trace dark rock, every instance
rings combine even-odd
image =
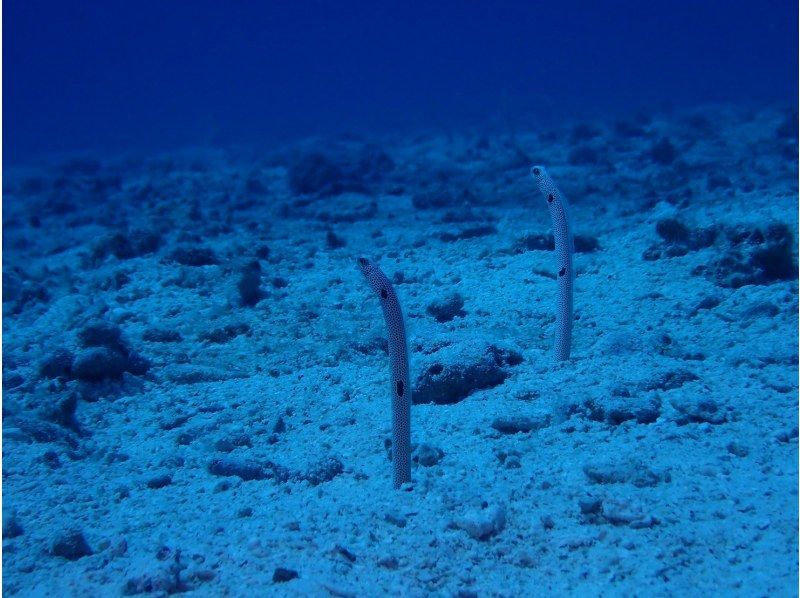
[[[349,562],[353,563],[357,561],[356,555],[351,551],[345,547],[340,545],[336,545],[335,552]]]
[[[73,561],[93,554],[83,534],[80,530],[71,530],[61,535],[55,539],[51,547],[51,554],[60,557]]]
[[[137,376],[142,376],[146,374],[151,366],[151,362],[146,358],[134,351],[129,351],[126,357],[126,361],[125,370],[131,374]]]
[[[276,434],[280,434],[285,432],[287,428],[284,420],[282,416],[278,416],[272,429],[272,433]]]
[[[148,342],[165,343],[181,342],[183,339],[180,333],[176,330],[155,328],[148,328],[143,334],[143,340]]]
[[[397,514],[393,512],[389,512],[384,515],[384,520],[393,525],[399,528],[405,528],[407,524],[407,519],[403,516]]]
[[[346,242],[343,238],[339,236],[333,231],[329,230],[326,234],[326,247],[329,249],[337,249],[342,248],[346,246]]]
[[[581,514],[586,515],[598,515],[602,510],[602,500],[595,497],[588,496],[579,500],[579,506]]]
[[[123,355],[116,351],[103,347],[94,347],[81,352],[75,359],[72,369],[73,375],[80,380],[90,382],[98,382],[107,379],[120,378],[127,368],[127,360]]]
[[[394,170],[395,164],[391,157],[379,146],[368,142],[361,150],[353,173],[354,177],[364,182],[374,183],[382,181],[388,174]]]
[[[768,301],[761,301],[750,305],[741,311],[741,319],[742,323],[746,323],[747,321],[764,317],[767,318],[771,318],[777,316],[780,312],[779,307],[773,303]]]
[[[252,443],[249,436],[245,434],[239,434],[239,435],[223,438],[216,441],[215,445],[215,449],[221,452],[229,453],[238,447],[245,447],[252,448]]]
[[[679,388],[685,384],[691,382],[696,381],[700,379],[697,375],[687,370],[672,370],[663,374],[656,379],[650,381],[645,384],[645,390],[670,390]]]
[[[400,565],[399,560],[395,557],[383,557],[378,560],[378,564],[379,566],[389,570],[397,570]]]
[[[595,237],[584,235],[574,235],[574,249],[576,253],[592,253],[600,249],[600,245],[598,239]]]
[[[16,512],[13,511],[8,513],[3,512],[2,533],[2,539],[9,539],[17,537],[23,534],[24,532],[23,528],[20,523]]]
[[[122,590],[122,595],[153,594],[164,596],[188,592],[196,588],[182,580],[181,574],[187,567],[181,560],[181,550],[175,550],[174,555],[168,547],[162,547],[157,553],[156,558],[161,561],[166,561],[172,557],[167,567],[153,573],[147,573],[139,577],[128,579]],[[201,574],[195,571],[194,580],[208,580],[213,579],[213,575],[209,576],[207,573]]]
[[[346,187],[346,178],[342,169],[326,156],[320,153],[311,153],[299,157],[290,164],[288,171],[289,187],[294,195],[318,194],[334,194],[342,192]]]
[[[42,462],[52,470],[56,470],[60,468],[62,464],[59,457],[57,452],[52,450],[47,450],[42,456]]]
[[[271,479],[279,483],[284,483],[288,481],[308,481],[312,487],[331,480],[344,471],[342,463],[334,457],[326,457],[311,466],[304,472],[291,471],[287,468],[269,461],[259,462],[251,460],[227,457],[213,460],[209,466],[209,472],[214,475],[221,476],[237,476],[245,481]]]
[[[751,257],[752,264],[762,279],[767,281],[788,280],[797,279],[797,268],[793,261],[792,248],[794,237],[786,224],[777,224],[768,227],[765,235],[766,243],[754,251]]]
[[[702,298],[698,304],[694,307],[690,313],[692,317],[696,315],[701,311],[706,310],[710,310],[718,306],[722,301],[722,297],[714,295],[714,296],[709,295]]]
[[[151,489],[160,489],[166,487],[172,483],[172,477],[169,473],[164,473],[155,476],[151,478],[146,482],[146,486]]]
[[[670,398],[670,403],[677,412],[675,420],[677,424],[682,425],[693,423],[707,423],[715,425],[721,424],[727,422],[727,412],[711,397],[699,395],[689,395],[685,394]]]
[[[78,332],[78,339],[82,347],[104,347],[121,352],[125,352],[125,346],[122,340],[122,331],[118,326],[102,321],[89,323],[85,328]]]
[[[343,472],[343,464],[337,459],[333,457],[326,457],[308,468],[301,476],[294,475],[309,482],[312,486],[316,486],[322,483],[330,481]]]
[[[241,374],[210,366],[176,365],[164,367],[161,371],[166,380],[175,384],[184,385],[213,382],[217,382],[242,377]]]
[[[608,462],[588,464],[584,466],[583,470],[588,479],[593,483],[601,485],[627,483],[639,488],[656,486],[662,483],[671,481],[671,476],[669,472],[659,472],[652,469],[643,462],[635,461],[612,461]]]
[[[797,276],[797,268],[793,255],[793,238],[788,226],[784,224],[772,224],[764,232],[757,228],[735,227],[725,231],[730,248],[720,257],[706,266],[700,266],[693,270],[693,274],[703,274],[720,286],[730,288],[739,288],[746,285],[763,285],[783,280],[794,280]]]
[[[76,418],[76,414],[78,399],[77,393],[71,392],[68,396],[60,400],[54,407],[42,410],[42,418],[79,434],[83,433]]]
[[[437,322],[442,323],[450,321],[456,317],[463,317],[467,314],[463,311],[464,301],[460,294],[453,293],[445,297],[434,301],[428,305],[426,311],[435,318]]]
[[[725,229],[726,236],[728,243],[731,248],[740,248],[761,245],[766,241],[764,233],[758,228],[739,225]]]
[[[717,237],[718,229],[714,226],[703,229],[692,229],[682,222],[674,218],[665,218],[657,221],[656,231],[664,242],[660,250],[667,257],[677,257],[685,255],[691,251],[696,251],[713,245]],[[656,247],[648,251],[655,251],[660,249]],[[653,259],[658,259],[661,255],[655,255]]]
[[[519,416],[508,416],[495,418],[490,426],[495,429],[504,434],[529,433],[546,427],[550,425],[550,415],[539,415],[535,417]]]
[[[51,353],[40,363],[39,372],[44,378],[52,379],[61,377],[68,378],[70,377],[74,359],[74,355],[68,350],[60,347]]]
[[[555,248],[554,238],[552,234],[529,234],[524,237],[518,239],[512,248],[512,252],[516,254],[538,250],[549,251],[553,251]],[[599,240],[595,237],[584,235],[574,235],[573,241],[574,245],[575,253],[592,253],[600,249]]]
[[[171,259],[181,265],[195,267],[214,265],[219,264],[219,260],[212,249],[204,247],[195,247],[189,248],[185,247],[174,250],[170,256]]]
[[[262,196],[267,194],[269,190],[267,186],[259,179],[257,174],[251,174],[245,182],[244,191],[249,195],[255,195]]]
[[[227,458],[213,460],[209,466],[209,472],[214,475],[221,476],[237,476],[245,481],[269,479],[273,477],[273,473],[270,469],[255,461],[242,459]]]
[[[412,460],[425,467],[431,467],[437,465],[442,460],[444,453],[442,450],[427,443],[422,443],[413,451]]]
[[[461,401],[475,391],[496,386],[502,383],[508,376],[507,366],[513,366],[521,362],[521,356],[514,351],[508,351],[489,345],[481,355],[474,355],[468,363],[454,363],[447,365],[440,363],[434,363],[426,368],[417,379],[416,387],[412,393],[412,399],[414,403],[452,404]]]
[[[240,299],[241,306],[251,307],[257,304],[262,297],[261,284],[261,267],[259,261],[255,260],[246,265],[240,272],[240,278],[237,287]]]
[[[143,256],[154,252],[158,250],[161,244],[161,238],[160,234],[140,229],[135,229],[126,233],[116,233],[101,243],[95,250],[96,257],[103,257],[106,252],[113,254],[117,259],[125,260]]]
[[[710,226],[712,227],[694,229],[692,230],[688,244],[688,249],[695,251],[712,246],[716,240],[719,232],[716,226]]]
[[[155,555],[157,560],[162,562],[168,560],[172,555],[172,550],[168,546],[162,545],[157,551]]]
[[[54,442],[63,443],[72,448],[77,448],[78,444],[74,434],[67,430],[59,426],[35,417],[25,416],[15,416],[12,421],[20,430],[24,434],[34,442],[43,443],[49,443]]]
[[[394,162],[384,150],[375,144],[367,144],[358,149],[347,147],[341,147],[325,152],[316,151],[299,155],[289,164],[288,171],[289,187],[294,195],[335,195],[347,192],[369,193],[369,187],[382,181],[394,168]]]
[[[272,579],[274,583],[282,583],[290,581],[294,579],[298,578],[298,572],[294,570],[282,567],[277,567],[274,571]]]
[[[690,236],[689,228],[684,224],[676,219],[672,218],[665,218],[658,221],[656,225],[656,231],[662,239],[669,243],[676,244],[684,244],[688,243]]]
[[[160,428],[164,430],[172,430],[180,427],[184,425],[190,418],[190,416],[186,414],[182,414],[163,420],[160,424]]]
[[[779,442],[785,444],[793,441],[798,438],[798,426],[794,426],[792,427],[788,427],[782,430],[775,435],[775,439]]]
[[[552,234],[547,235],[539,234],[529,234],[517,240],[517,241],[512,249],[515,253],[522,253],[526,251],[531,251],[542,250],[553,251],[555,248],[554,238]]]
[[[654,423],[661,414],[661,401],[656,396],[643,400],[638,398],[634,399],[618,394],[617,396],[589,399],[580,406],[579,411],[587,418],[594,421],[600,421],[615,426],[627,421],[635,420],[638,424],[645,424]]]
[[[736,456],[741,458],[745,457],[749,455],[749,449],[745,446],[738,442],[732,441],[727,444],[726,448],[728,452]]]
[[[662,250],[657,247],[647,247],[642,254],[642,259],[647,262],[653,262],[657,260],[660,260],[663,254]]]
[[[474,222],[478,222],[485,219],[486,217],[479,214],[474,211],[471,206],[467,205],[465,206],[460,206],[451,210],[449,210],[441,217],[441,222],[445,224],[457,224]]]
[[[105,347],[93,347],[79,353],[72,365],[71,377],[87,382],[99,382],[103,380],[119,379],[125,371],[135,375],[144,375],[150,367],[150,361],[134,351],[129,350],[126,345],[122,344],[116,349]],[[87,394],[84,399],[91,400]]]

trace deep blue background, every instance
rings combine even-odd
[[[6,0],[3,4],[3,135],[5,161],[30,161],[47,152],[87,148],[160,150],[186,143],[265,142],[316,133],[390,131],[514,122],[529,115],[542,120],[609,115],[640,108],[652,110],[710,101],[765,102],[791,105],[797,103],[797,0],[722,1],[490,2],[314,2],[306,0],[274,2],[170,1],[159,2]]]

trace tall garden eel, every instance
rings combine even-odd
[[[411,481],[411,459],[410,420],[411,390],[409,382],[409,366],[408,347],[403,315],[399,301],[391,282],[376,264],[364,257],[359,257],[358,265],[373,292],[378,296],[382,308],[388,335],[388,348],[391,378],[392,440],[393,484],[395,489],[399,488],[403,483]]]
[[[543,166],[536,165],[531,168],[531,174],[535,180],[540,191],[547,201],[552,224],[556,250],[558,292],[556,318],[554,351],[556,360],[568,360],[570,356],[573,321],[573,294],[574,270],[573,263],[574,243],[568,204]]]

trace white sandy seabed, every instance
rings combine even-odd
[[[798,571],[797,118],[780,110],[716,107],[666,116],[566,126],[553,132],[483,133],[394,139],[311,142],[267,155],[237,150],[199,150],[143,159],[94,158],[6,173],[3,281],[3,590],[17,596],[191,595],[384,596],[796,596]],[[415,398],[412,410],[413,484],[395,492],[391,483],[388,365],[380,306],[355,267],[359,254],[377,260],[394,283],[406,314]],[[544,163],[571,202],[577,236],[574,342],[571,360],[557,364],[551,355],[556,290],[547,209],[527,171],[532,163]]]

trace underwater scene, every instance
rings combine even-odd
[[[324,597],[711,596],[798,596],[798,7],[795,1],[424,2],[64,2],[7,0],[3,3],[2,356],[2,590],[6,596],[301,596]]]

